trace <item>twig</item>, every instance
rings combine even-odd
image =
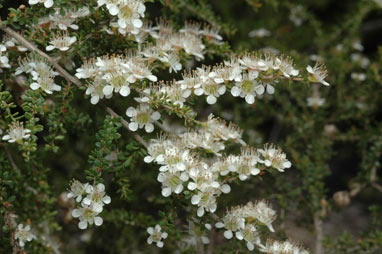
[[[320,217],[320,213],[318,212],[317,211],[314,215],[314,224],[316,236],[315,243],[315,254],[323,254],[323,249],[322,245],[323,237],[323,225],[322,221]]]
[[[61,67],[59,63],[44,52],[39,49],[27,40],[21,35],[12,29],[8,27],[4,26],[0,19],[0,29],[2,30],[17,40],[20,44],[24,46],[30,50],[37,53],[44,58],[56,69],[59,74],[69,82],[74,84],[79,87],[82,87],[83,85],[80,80],[76,77],[67,72],[63,67]],[[133,137],[139,142],[147,148],[148,144],[140,135],[136,133],[132,133]],[[106,106],[106,110],[112,117],[121,117],[110,108]],[[128,123],[121,118],[121,123],[126,129],[130,131],[128,127]]]

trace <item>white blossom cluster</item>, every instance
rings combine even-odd
[[[235,82],[230,92],[235,97],[239,96],[245,99],[247,103],[252,104],[255,102],[255,97],[263,94],[265,91],[270,94],[274,94],[274,89],[273,85],[279,81],[280,77],[288,78],[296,77],[300,72],[295,69],[291,58],[288,57],[278,56],[269,53],[262,55],[247,54],[241,57],[232,57],[230,61],[226,61],[222,64],[213,67],[205,66],[183,76],[183,80],[177,81],[183,89],[192,89],[196,96],[207,95],[207,103],[211,104],[215,104],[218,98],[226,92],[228,82]]]
[[[101,98],[111,98],[114,92],[116,92],[123,96],[128,96],[130,93],[130,85],[138,81],[146,78],[153,82],[157,81],[157,77],[151,73],[151,69],[146,60],[140,56],[133,53],[131,53],[126,56],[118,55],[113,55],[111,56],[107,55],[86,61],[81,67],[76,70],[77,72],[75,75],[80,79],[89,79],[91,80],[85,93],[91,96],[91,104],[97,104]]]
[[[55,8],[55,10],[54,14],[52,14],[46,17],[40,18],[38,22],[39,26],[45,27],[46,26],[52,29],[68,30],[68,28],[70,28],[74,30],[78,30],[79,26],[73,23],[78,19],[87,16],[90,14],[89,8],[87,6],[77,9],[71,8],[73,9],[65,9]]]
[[[0,72],[2,71],[1,68],[9,68],[11,67],[9,63],[9,60],[6,54],[5,53],[7,49],[6,45],[0,44]]]
[[[62,33],[59,33],[50,40],[49,44],[46,48],[47,51],[51,51],[55,49],[59,49],[61,51],[65,51],[69,50],[70,46],[73,44],[77,41],[77,38],[74,36],[68,36],[70,35],[66,32]]]
[[[23,226],[25,225],[21,224],[18,224],[14,237],[15,237],[15,240],[18,240],[20,246],[23,247],[25,246],[25,242],[27,242],[31,241],[37,237],[31,232],[31,228],[30,225]]]
[[[327,71],[325,67],[322,63],[317,62],[314,66],[315,67],[310,67],[312,66],[308,65],[307,70],[311,75],[310,77],[310,81],[315,82],[317,82],[327,86],[331,85],[330,84],[324,80],[327,76]]]
[[[259,250],[262,252],[266,253],[275,254],[309,254],[310,252],[306,249],[303,248],[297,244],[287,241],[279,241],[267,239],[265,246],[261,246]]]
[[[255,245],[259,246],[264,247],[261,243],[258,228],[259,225],[265,225],[271,232],[275,232],[272,226],[272,222],[276,219],[276,211],[273,210],[269,204],[264,201],[258,201],[254,203],[250,202],[243,206],[234,207],[223,217],[221,222],[216,223],[216,227],[225,229],[224,233],[224,237],[228,239],[232,238],[234,234],[238,240],[246,240],[247,248],[252,251]]]
[[[20,66],[16,68],[15,75],[19,75],[23,73],[27,73],[32,75],[33,82],[30,84],[30,88],[33,90],[41,89],[48,94],[52,94],[54,90],[55,91],[60,91],[62,87],[54,83],[54,79],[58,74],[53,68],[50,63],[49,63],[43,58],[32,55],[29,56],[20,61],[19,65]]]
[[[98,226],[102,225],[103,219],[99,215],[103,210],[103,205],[111,203],[111,199],[105,192],[105,188],[104,184],[100,183],[94,186],[87,183],[82,183],[77,180],[73,180],[70,185],[70,189],[67,198],[74,198],[77,203],[80,203],[80,207],[72,211],[72,216],[79,219],[78,227],[81,229],[85,229],[90,225],[94,224]]]
[[[148,226],[147,231],[149,234],[150,235],[147,240],[148,244],[156,243],[157,247],[161,248],[164,246],[164,242],[161,240],[167,238],[168,234],[167,232],[162,232],[161,226],[157,224],[153,229],[153,227],[149,227]]]
[[[197,130],[192,130],[178,135],[168,136],[162,136],[157,139],[152,139],[148,149],[148,155],[143,159],[147,163],[155,162],[160,165],[159,171],[158,180],[162,185],[162,196],[169,197],[172,193],[179,194],[183,191],[185,186],[192,193],[191,204],[198,206],[197,213],[199,217],[203,216],[205,212],[210,212],[214,213],[217,208],[217,203],[216,198],[223,193],[229,193],[231,189],[224,179],[230,173],[238,176],[241,180],[245,180],[252,175],[258,175],[263,168],[272,167],[280,171],[290,167],[291,163],[286,159],[286,155],[279,149],[271,145],[266,145],[263,149],[243,148],[240,155],[230,155],[226,157],[222,156],[221,151],[225,149],[225,141],[244,143],[241,139],[242,132],[236,125],[232,124],[227,125],[224,121],[215,118],[211,115],[206,122],[201,124],[201,128]],[[200,156],[197,151],[201,149],[217,156],[215,159],[205,159]]]
[[[5,35],[3,41],[3,46],[7,46],[5,47],[11,49],[16,50],[22,52],[24,52],[28,50],[27,48],[19,44],[19,43],[15,38],[8,36],[10,35]],[[0,46],[0,51],[5,51],[3,47]]]
[[[35,5],[39,3],[43,3],[45,8],[49,8],[53,6],[54,2],[53,0],[29,0],[28,4],[29,3],[31,5]]]
[[[152,27],[150,23],[145,23],[136,38],[138,42],[144,41],[148,34],[155,40],[155,45],[149,44],[139,53],[152,60],[158,60],[170,66],[170,74],[172,71],[177,72],[183,67],[179,61],[178,51],[182,49],[184,50],[186,54],[193,55],[199,60],[204,58],[204,52],[205,46],[203,42],[203,37],[213,42],[218,43],[223,39],[218,33],[219,29],[206,25],[202,29],[200,23],[186,22],[185,27],[177,31],[166,21],[161,19],[156,26]]]
[[[9,129],[8,134],[3,136],[1,140],[8,141],[9,143],[20,142],[24,139],[26,139],[30,137],[31,130],[29,129],[24,129],[23,124],[22,122],[13,122],[9,127]]]
[[[126,32],[135,34],[139,32],[139,28],[141,28],[143,23],[141,19],[144,15],[146,8],[144,4],[144,0],[97,0],[98,6],[100,7],[105,5],[109,13],[113,16],[117,16],[118,19],[117,22],[113,22],[114,26],[118,27],[121,33],[126,33]]]

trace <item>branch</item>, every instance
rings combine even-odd
[[[34,52],[35,52],[44,58],[56,69],[59,74],[69,82],[74,84],[78,87],[82,87],[83,85],[80,80],[76,77],[67,72],[63,67],[61,67],[59,63],[44,52],[39,49],[21,35],[12,29],[8,27],[4,26],[0,19],[0,29],[2,30],[18,41],[22,45]],[[144,146],[147,148],[148,146],[147,142],[137,133],[132,133],[133,137]],[[110,108],[105,106],[106,111],[113,117],[121,117],[117,113]],[[121,118],[121,123],[126,129],[130,131],[128,127],[128,123]]]
[[[320,217],[320,213],[318,212],[317,211],[314,215],[314,224],[316,236],[315,243],[315,254],[324,254],[322,245],[323,237],[323,225],[322,221]]]

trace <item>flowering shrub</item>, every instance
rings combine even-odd
[[[320,8],[335,8],[309,0],[299,4],[295,1],[113,0],[31,0],[5,2],[2,6],[0,57],[0,189],[1,253],[249,253],[299,254],[316,253],[378,253],[382,247],[382,231],[378,216],[382,215],[382,207],[375,204],[381,194],[367,194],[371,188],[381,193],[380,160],[382,152],[381,123],[381,70],[378,60],[382,59],[382,49],[372,57],[366,54],[357,32],[367,15],[381,6],[380,1],[360,0],[349,5],[361,11],[340,24],[319,17]],[[341,224],[335,234],[325,230],[335,210],[346,210],[357,197],[364,208],[369,208],[368,223],[356,240],[342,232]],[[347,175],[345,186],[341,181],[342,154],[355,165],[356,173]],[[347,154],[347,146],[355,149],[362,155]],[[245,16],[231,12],[239,7]],[[338,177],[338,186],[329,183]]]

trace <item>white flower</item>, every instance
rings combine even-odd
[[[92,205],[89,206],[82,203],[80,208],[72,210],[72,216],[76,218],[79,218],[80,221],[78,225],[80,229],[86,229],[89,223],[91,226],[93,223],[97,226],[98,226],[102,225],[103,221],[103,220],[100,216],[96,216],[99,214],[94,208]]]
[[[206,68],[198,68],[198,70],[202,83],[195,86],[195,88],[194,93],[198,96],[203,95],[203,94],[207,95],[207,103],[210,104],[215,104],[217,100],[217,97],[224,94],[226,90],[226,88],[225,84],[220,84],[215,82],[216,72],[211,72],[210,69]]]
[[[24,129],[23,125],[24,124],[19,122],[15,122],[9,126],[9,130],[8,134],[3,136],[2,139],[3,140],[10,142],[8,143],[20,142],[23,140],[21,139],[26,139],[30,137],[31,130],[27,129]]]
[[[70,189],[67,196],[69,198],[76,198],[76,202],[81,202],[83,195],[87,194],[86,193],[86,190],[89,185],[89,183],[82,183],[77,180],[73,179],[70,185]]]
[[[188,177],[187,173],[183,172],[172,172],[168,171],[166,172],[162,172],[158,174],[157,180],[162,183],[162,192],[161,192],[164,197],[166,197],[170,196],[172,192],[176,193],[177,194],[181,193],[183,190],[183,182],[187,181]]]
[[[263,224],[268,227],[268,229],[272,232],[274,232],[273,225],[272,227],[272,223],[276,218],[276,211],[273,210],[269,204],[264,201],[258,201],[253,207],[249,206],[253,209],[251,212],[251,217],[253,217]]]
[[[249,32],[248,35],[250,38],[259,37],[259,38],[266,37],[271,35],[271,32],[265,28],[259,28],[261,29],[256,29]]]
[[[250,251],[254,250],[254,244],[261,246],[261,241],[259,236],[259,232],[257,230],[256,226],[255,226],[251,224],[246,224],[244,229],[243,229],[238,232],[236,232],[236,237],[240,240],[244,239],[247,243],[246,242],[247,247]]]
[[[147,240],[148,244],[156,243],[157,247],[162,248],[164,245],[164,241],[163,243],[162,239],[166,239],[168,235],[166,232],[161,232],[161,228],[160,225],[156,225],[155,228],[149,227],[148,226],[147,231],[150,235]]]
[[[15,232],[15,240],[19,239],[19,244],[22,248],[25,244],[25,242],[30,241],[32,241],[32,239],[36,238],[35,235],[30,232],[31,227],[29,226],[31,225],[26,225],[25,228],[23,224],[18,224],[17,228]]]
[[[331,85],[330,84],[324,80],[326,78],[327,74],[327,72],[324,65],[321,63],[317,62],[314,66],[313,69],[309,64],[307,68],[306,68],[309,73],[313,75],[310,76],[310,80],[313,82],[317,82],[327,86]]]
[[[234,87],[233,85],[231,90],[231,94],[236,97],[239,96],[245,99],[248,104],[254,104],[256,95],[260,95],[264,93],[264,86],[260,84],[259,85],[255,79],[258,77],[258,72],[254,72],[249,72],[248,75],[244,74],[242,79],[240,82],[236,82]]]
[[[260,251],[262,252],[269,253],[282,254],[286,253],[297,254],[307,254],[311,253],[307,250],[294,243],[287,241],[283,242],[274,240],[267,239],[265,246],[260,246]]]
[[[259,160],[259,162],[263,163],[268,167],[272,166],[273,167],[277,169],[278,171],[283,172],[285,168],[289,168],[291,167],[291,163],[290,161],[286,159],[286,154],[281,151],[281,149],[276,147],[272,145],[266,145],[265,144],[264,149],[258,149],[259,154],[261,154],[263,158],[262,160]]]
[[[4,53],[7,49],[5,45],[1,44],[0,45],[0,68],[10,68],[11,66],[9,64],[9,60],[7,56],[5,55],[3,55],[3,51]],[[1,73],[1,69],[0,71]]]
[[[295,69],[294,68],[292,59],[288,57],[280,59],[281,63],[280,64],[279,69],[284,76],[288,78],[290,78],[290,76],[297,76],[299,73],[299,71]]]
[[[351,78],[354,80],[359,81],[361,82],[366,80],[366,74],[364,73],[351,73]]]
[[[126,115],[130,117],[131,121],[129,125],[129,129],[133,131],[135,131],[139,128],[145,128],[146,132],[151,133],[154,129],[154,127],[153,122],[159,120],[160,118],[160,113],[152,110],[149,106],[148,104],[140,104],[136,109],[132,107],[129,107],[126,112]]]
[[[88,195],[82,201],[84,204],[89,206],[92,205],[93,209],[98,213],[102,212],[104,204],[108,204],[112,201],[111,200],[110,196],[106,195],[105,190],[105,185],[101,183],[100,183],[96,186],[88,185],[86,188],[86,193],[88,193]]]
[[[51,77],[43,76],[39,76],[34,80],[37,81],[30,84],[30,88],[33,90],[36,90],[40,88],[48,94],[52,94],[54,90],[55,91],[61,91],[61,86],[58,85],[54,83],[54,79]]]
[[[77,41],[77,38],[74,36],[70,37],[67,33],[62,33],[64,34],[59,34],[53,38],[52,38],[50,42],[48,42],[52,45],[47,46],[45,50],[50,51],[54,49],[58,49],[61,51],[67,51],[70,47],[71,45]]]
[[[48,8],[52,7],[54,3],[53,0],[29,0],[29,4],[32,5],[34,5],[40,3],[44,3],[44,5],[47,9]]]

